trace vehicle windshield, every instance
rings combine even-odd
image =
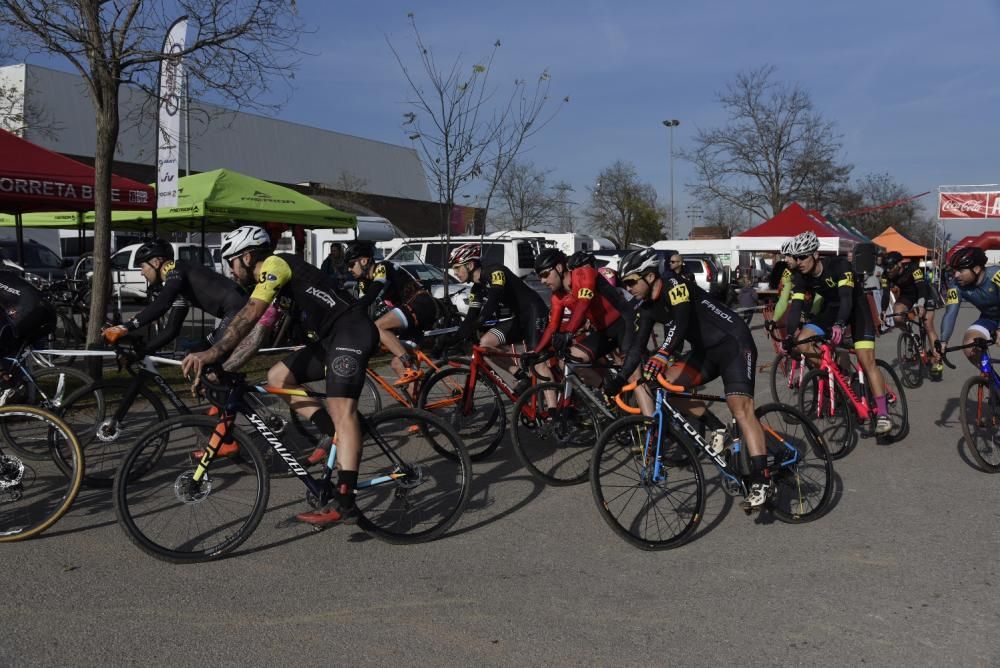
[[[61,260],[54,252],[43,246],[31,243],[33,244],[25,244],[23,248],[24,266],[29,267],[47,269],[61,269]],[[0,255],[5,259],[13,262],[17,262],[17,248],[13,245],[0,247]]]
[[[406,263],[399,265],[420,281],[443,282],[443,272],[439,269],[430,265],[413,263],[413,264]]]

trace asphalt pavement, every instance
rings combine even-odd
[[[176,566],[156,561],[133,547],[115,521],[109,491],[82,491],[70,513],[40,538],[2,546],[3,602],[0,665],[291,665],[304,663],[439,665],[1000,665],[999,477],[976,471],[963,445],[957,407],[959,389],[974,369],[956,354],[960,369],[908,393],[911,430],[906,441],[884,447],[864,439],[853,453],[836,463],[837,487],[833,509],[817,522],[796,526],[745,516],[716,485],[710,487],[706,517],[693,541],[674,551],[643,552],[618,539],[598,516],[588,485],[563,488],[542,487],[523,470],[506,441],[490,461],[476,464],[473,496],[466,514],[444,539],[417,546],[392,546],[344,525],[318,533],[287,520],[305,506],[297,480],[273,480],[270,507],[255,535],[229,558],[207,564]],[[895,333],[878,340],[879,357],[895,358]],[[757,328],[762,364],[769,360],[771,347]],[[758,375],[758,401],[768,397],[767,376]],[[973,320],[974,312],[963,308],[958,333]]]

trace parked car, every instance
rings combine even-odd
[[[446,266],[449,254],[455,248],[468,242],[483,243],[483,263],[496,263],[505,265],[518,276],[524,277],[533,273],[535,256],[546,240],[539,238],[492,239],[488,237],[484,239],[478,236],[451,237],[450,246],[443,237],[418,238],[406,240],[403,245],[388,254],[386,259],[394,262],[417,261],[439,267]]]
[[[66,277],[67,269],[72,266],[72,260],[63,260],[54,252],[44,245],[34,240],[26,240],[23,245],[23,256],[24,262],[20,265],[27,274],[33,275],[43,280],[59,280]],[[12,263],[17,263],[18,254],[16,240],[5,239],[0,241],[0,259]]]
[[[112,281],[116,289],[120,288],[122,297],[127,297],[144,300],[147,296],[147,284],[135,259],[135,253],[142,244],[133,244],[123,248],[112,255],[110,261],[112,276]],[[173,243],[175,258],[200,263],[216,271],[217,266],[212,256],[212,251],[209,247],[203,249],[199,244]],[[89,277],[93,272],[87,272]]]
[[[728,267],[723,268],[714,256],[707,254],[689,254],[683,255],[684,261],[684,272],[693,276],[697,285],[708,292],[712,296],[728,304],[729,299],[730,280]]]

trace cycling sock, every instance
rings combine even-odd
[[[329,414],[324,408],[319,408],[309,419],[316,427],[323,436],[332,436],[334,433],[334,427],[332,419]]]
[[[763,483],[765,480],[765,470],[767,466],[767,455],[750,456],[750,478],[751,484],[758,483]]]
[[[355,500],[354,492],[356,488],[358,476],[358,471],[354,471],[340,470],[338,474],[338,482],[337,493],[341,508],[353,508]]]
[[[888,416],[887,403],[887,399],[885,395],[875,396],[876,412],[878,416]]]

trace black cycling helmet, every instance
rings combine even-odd
[[[893,268],[903,260],[903,255],[897,251],[892,251],[885,254],[883,258],[883,270],[890,270]]]
[[[596,261],[594,255],[586,251],[577,251],[568,257],[566,261],[567,268],[571,270],[587,266],[592,267],[596,267]]]
[[[567,259],[565,253],[556,248],[546,248],[539,252],[535,258],[534,267],[536,273],[551,269],[557,264],[561,263],[565,265]]]
[[[153,240],[143,243],[136,252],[135,257],[135,263],[140,264],[146,262],[154,258],[163,258],[169,260],[174,259],[174,249],[170,243],[162,239],[153,239]]]
[[[987,257],[985,252],[980,248],[972,246],[967,246],[954,251],[948,263],[949,267],[954,270],[965,269],[969,269],[977,266],[981,267],[985,267],[987,263]]]
[[[349,263],[356,259],[365,257],[369,258],[373,258],[375,253],[375,247],[374,242],[368,241],[356,241],[349,245],[344,257],[345,261]]]

